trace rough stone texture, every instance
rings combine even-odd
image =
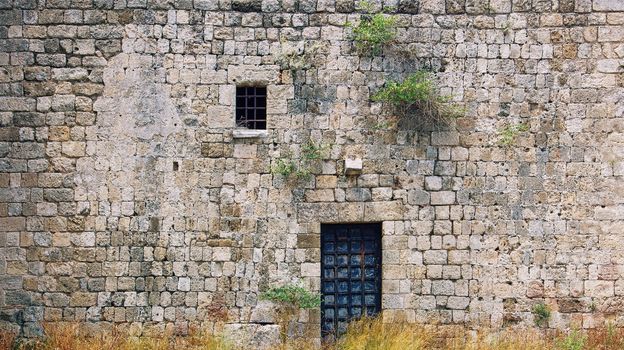
[[[173,327],[183,333],[192,325],[225,323],[228,331],[264,346],[280,336],[269,306],[258,301],[259,293],[275,284],[299,280],[313,290],[320,290],[320,223],[383,222],[383,308],[387,316],[421,322],[464,323],[477,327],[532,321],[531,306],[542,301],[553,306],[553,327],[593,327],[605,316],[624,313],[624,268],[622,238],[624,226],[624,70],[624,2],[617,0],[537,1],[517,0],[455,0],[385,1],[400,14],[397,43],[380,58],[358,57],[343,24],[354,19],[355,0],[167,1],[132,1],[60,2],[14,2],[24,4],[0,13],[0,326],[21,329],[26,337],[41,333],[40,321],[81,321],[142,324],[146,327]],[[423,68],[434,70],[442,91],[467,109],[454,130],[393,128],[384,107],[369,98],[389,79]],[[268,130],[264,133],[234,131],[235,84],[267,85]],[[299,156],[307,140],[327,144],[322,159],[310,162],[311,177],[298,180],[270,172],[278,158]],[[277,57],[283,46],[305,49],[315,42],[327,48],[304,73],[281,69]],[[522,121],[530,127],[507,147],[499,145],[499,129]],[[320,311],[302,311],[299,321],[313,334],[319,335]],[[362,174],[345,175],[345,159],[362,159]],[[612,320],[623,327],[621,316]]]

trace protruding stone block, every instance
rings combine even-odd
[[[362,171],[363,163],[361,158],[348,158],[346,159],[345,160],[345,174],[348,175],[356,175],[361,173]]]

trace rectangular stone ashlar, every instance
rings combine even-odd
[[[361,158],[348,158],[346,159],[345,160],[345,174],[348,175],[353,175],[360,174],[362,171],[363,163]]]

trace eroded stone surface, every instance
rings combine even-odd
[[[383,306],[388,317],[420,322],[465,323],[475,327],[530,322],[532,305],[545,302],[553,307],[552,327],[596,326],[602,317],[623,312],[622,218],[624,214],[624,155],[622,63],[624,52],[622,1],[434,0],[385,2],[399,12],[397,41],[379,57],[360,57],[353,49],[346,23],[355,21],[355,0],[260,1],[235,0],[158,3],[140,1],[48,4],[40,3],[0,12],[0,327],[21,328],[26,336],[41,334],[41,322],[71,321],[168,327],[184,334],[190,326],[225,327],[235,340],[266,347],[280,337],[271,305],[258,299],[269,286],[297,280],[316,292],[320,289],[321,223],[383,222]],[[386,82],[422,68],[433,71],[442,94],[450,96],[467,111],[453,129],[427,125],[416,131],[390,117],[383,105],[369,99]],[[268,129],[262,132],[235,129],[236,84],[267,86]],[[306,164],[309,176],[285,176],[272,170],[279,159],[299,161],[309,141],[323,145],[320,158]],[[305,71],[291,72],[278,53],[308,50],[317,43],[322,48]],[[320,310],[305,310],[298,315],[302,330],[319,335]],[[515,134],[510,145],[501,144],[501,131],[522,122],[529,130]],[[361,173],[349,175],[348,157],[361,158]]]

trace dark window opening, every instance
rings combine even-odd
[[[266,105],[267,91],[266,87],[236,87],[236,127],[245,127],[251,129],[266,129]]]

